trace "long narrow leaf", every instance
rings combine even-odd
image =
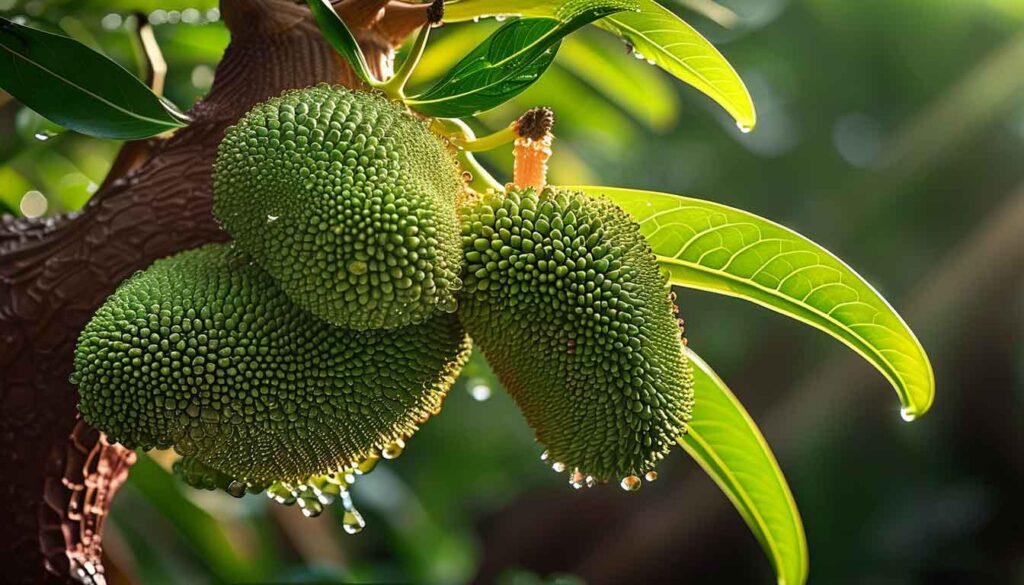
[[[66,37],[37,30],[0,18],[0,87],[24,104],[55,123],[90,136],[115,139],[142,139],[184,126],[187,119],[170,104],[156,95],[141,81],[114,61],[78,42]]]
[[[373,81],[365,57],[354,36],[342,19],[338,15],[329,0],[307,0],[310,9],[319,27],[325,38],[350,65],[358,77],[364,82],[370,85]]]
[[[872,364],[890,381],[900,397],[904,418],[911,420],[927,412],[934,398],[934,374],[928,358],[919,341],[895,310],[858,274],[825,249],[789,229],[749,213],[715,203],[663,193],[602,187],[571,187],[596,195],[608,196],[636,219],[673,284],[742,298],[819,328],[855,350]]]
[[[750,130],[756,125],[756,115],[753,102],[743,82],[730,64],[713,45],[692,27],[673,13],[652,0],[640,0],[640,12],[624,12],[610,16],[598,22],[597,26],[609,30],[626,40],[637,53],[708,96],[720,105],[734,118],[741,129]]]
[[[427,115],[454,118],[474,115],[498,106],[519,94],[535,82],[552,62],[562,39],[579,28],[598,19],[623,10],[619,1],[588,3],[586,8],[566,20],[546,18],[517,19],[502,26],[452,68],[450,72],[424,93],[406,101],[408,105]]]
[[[754,422],[726,385],[708,365],[690,349],[686,348],[687,355],[694,367],[695,403],[693,415],[686,434],[679,438],[679,443],[713,479],[736,507],[767,554],[776,573],[780,585],[798,585],[806,582],[808,571],[808,552],[802,521],[788,485],[767,443]]]

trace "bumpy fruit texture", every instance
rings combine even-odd
[[[692,369],[682,350],[681,334],[666,281],[636,223],[612,202],[578,193],[548,189],[538,193],[531,189],[500,194],[490,193],[461,211],[463,249],[466,257],[465,292],[460,310],[464,325],[516,401],[552,459],[598,480],[613,480],[650,471],[684,431],[692,406]]]
[[[426,123],[378,95],[324,85],[289,92],[259,105],[228,130],[220,146],[214,169],[214,213],[238,245],[279,281],[286,294],[300,306],[335,325],[358,329],[391,328],[424,321],[437,311],[454,312],[461,256],[455,206],[464,185],[454,159],[443,143],[427,129]]]
[[[216,243],[162,260],[123,283],[94,316],[79,338],[72,381],[78,385],[83,418],[129,448],[173,448],[210,468],[248,485],[304,479],[372,456],[396,440],[409,436],[420,422],[439,410],[443,398],[468,356],[468,341],[455,316],[440,313],[423,323],[396,330],[362,332],[333,327],[292,304],[269,275],[226,245]]]

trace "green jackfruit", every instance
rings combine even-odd
[[[438,314],[423,323],[389,331],[355,331],[332,326],[293,305],[265,272],[225,244],[213,244],[162,260],[124,282],[98,311],[79,337],[72,380],[79,387],[81,412],[85,420],[129,448],[173,448],[205,466],[247,485],[265,485],[273,481],[298,481],[367,459],[415,431],[416,425],[438,411],[446,393],[468,356],[468,340],[454,315]]]
[[[645,475],[665,455],[685,429],[692,407],[692,369],[682,350],[681,332],[666,281],[635,221],[612,202],[578,193],[548,189],[538,194],[533,189],[489,194],[460,211],[463,249],[466,257],[465,288],[460,310],[463,323],[521,409],[552,460],[599,481]]]
[[[237,244],[276,279],[293,302],[333,324],[355,329],[390,328],[422,322],[438,310],[455,311],[461,258],[455,205],[464,187],[454,157],[423,121],[379,95],[322,85],[288,92],[255,107],[225,133],[214,168],[214,213]]]

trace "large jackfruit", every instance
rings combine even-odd
[[[173,448],[245,484],[259,485],[275,481],[297,481],[366,459],[414,431],[417,424],[439,410],[441,402],[468,355],[468,340],[454,315],[438,314],[419,324],[388,331],[355,331],[332,326],[292,304],[269,275],[225,244],[213,244],[162,260],[124,282],[98,311],[79,337],[72,380],[79,387],[81,412],[85,420],[129,448]]]
[[[464,185],[454,157],[422,121],[380,95],[324,85],[287,92],[255,107],[225,133],[214,168],[214,212],[234,241],[279,282],[292,301],[331,323],[355,329],[391,328],[424,321],[438,310],[454,312],[461,257],[455,206]]]
[[[547,189],[540,193],[530,190],[488,194],[461,211],[462,241],[466,258],[465,289],[460,310],[463,323],[521,409],[552,460],[598,480],[617,479],[649,472],[683,433],[692,407],[692,369],[682,350],[681,333],[665,279],[636,223],[610,201],[572,192]]]

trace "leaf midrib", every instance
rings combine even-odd
[[[659,261],[677,265],[704,273],[726,278],[734,282],[760,291],[774,298],[784,299],[789,303],[800,307],[816,315],[823,320],[836,324],[837,328],[845,332],[857,342],[852,343],[844,337],[839,337],[840,340],[847,341],[852,348],[870,359],[874,363],[879,363],[883,365],[882,371],[885,376],[904,393],[908,403],[911,394],[907,383],[882,355],[875,351],[871,344],[861,336],[841,322],[830,317],[811,305],[800,303],[772,289],[767,288],[755,282],[721,271],[673,257],[657,255]],[[708,289],[698,285],[686,284],[691,287],[730,295],[729,291],[720,291],[716,289]],[[768,308],[775,309],[776,307],[753,298],[742,297]]]
[[[179,127],[178,125],[157,119],[148,117],[123,108],[101,96],[90,91],[71,80],[28,58],[29,57],[15,51],[5,44],[0,44],[0,48],[2,48],[12,55],[33,66],[65,82],[76,89],[85,94],[92,97],[113,109],[126,114],[130,117],[143,121],[148,121],[164,127],[173,128]]]

